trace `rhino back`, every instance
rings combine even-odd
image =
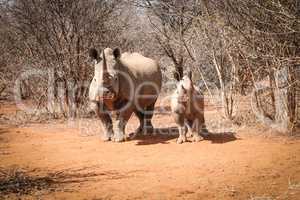
[[[158,95],[160,88],[161,90],[161,85],[162,77],[160,68],[157,62],[149,58],[145,57],[140,54],[136,53],[126,53],[128,52],[122,54],[121,61],[121,67],[124,73],[128,75],[131,78],[133,85],[126,84],[126,80],[124,80],[124,77],[121,77],[120,82],[120,89],[124,96],[128,97],[129,93],[133,90],[135,93],[138,88],[138,95]],[[140,102],[142,104],[150,104],[152,100],[145,100],[141,97]],[[155,85],[156,89],[152,86]]]
[[[132,72],[136,79],[141,80],[153,80],[156,84],[161,83],[161,76],[157,77],[156,76],[161,73],[160,72],[160,68],[157,62],[138,53],[133,53],[131,54],[127,53],[123,53],[121,59],[122,64],[126,67]]]

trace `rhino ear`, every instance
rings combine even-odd
[[[92,59],[97,60],[99,60],[99,55],[96,49],[95,48],[91,48],[90,50],[89,48],[89,55]]]
[[[121,50],[119,48],[115,48],[113,51],[113,56],[114,54],[115,59],[119,59],[121,56]]]
[[[174,71],[173,74],[174,79],[178,81],[180,81],[180,77],[178,72],[176,71]]]

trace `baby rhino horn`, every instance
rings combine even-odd
[[[193,80],[192,79],[192,72],[190,71],[188,71],[188,75],[189,79]]]
[[[180,76],[178,72],[176,71],[174,71],[173,74],[174,79],[178,81],[180,81]]]

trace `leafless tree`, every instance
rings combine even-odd
[[[192,58],[190,50],[188,44],[192,39],[194,35],[191,28],[193,27],[194,21],[198,15],[199,16],[202,13],[199,0],[158,0],[160,1],[152,0],[146,0],[142,1],[138,1],[137,5],[144,8],[148,16],[149,21],[154,31],[155,38],[164,52],[172,61],[174,65],[175,75],[174,73],[176,79],[180,79],[183,75],[183,70],[186,64],[186,61]]]
[[[91,47],[95,47],[100,49],[109,46],[116,46],[120,43],[122,32],[126,27],[126,16],[122,15],[121,9],[125,2],[119,0],[105,1],[96,1],[90,0],[86,1],[78,0],[55,1],[41,0],[33,0],[31,1],[19,0],[3,2],[2,8],[6,14],[4,17],[8,23],[6,24],[8,29],[7,33],[11,33],[9,38],[12,42],[10,44],[10,55],[14,55],[14,57],[21,69],[17,74],[28,69],[35,69],[44,70],[48,76],[39,77],[39,79],[33,79],[22,82],[22,85],[27,85],[24,90],[30,93],[37,91],[36,86],[43,88],[38,96],[38,100],[45,99],[50,99],[51,104],[48,104],[48,108],[51,113],[55,113],[56,109],[54,105],[56,100],[61,106],[60,110],[71,115],[75,115],[74,109],[84,102],[82,97],[86,96],[86,83],[89,81],[92,70],[86,61],[87,50]],[[35,84],[40,81],[46,83],[41,85]]]
[[[244,63],[248,70],[248,76],[253,76],[247,80],[252,80],[253,85],[268,76],[270,92],[269,99],[274,111],[272,120],[277,124],[288,127],[296,123],[296,98],[297,84],[296,70],[299,66],[299,60],[300,50],[299,46],[300,32],[300,24],[299,1],[249,1],[245,0],[237,1],[227,0],[225,1],[211,2],[207,3],[208,7],[217,11],[219,15],[225,19],[225,23],[240,35],[242,38],[236,46],[239,55],[238,60],[239,63]]]
[[[0,28],[0,70],[2,81],[6,87],[11,87],[8,80],[14,80],[27,69],[42,70],[52,75],[46,77],[40,76],[28,81],[23,81],[20,89],[23,97],[31,93],[40,93],[36,97],[36,101],[49,98],[54,100],[50,102],[61,102],[61,109],[68,113],[85,101],[81,99],[86,93],[85,83],[89,83],[92,70],[86,63],[86,51],[92,46],[99,48],[110,46],[120,46],[132,51],[138,51],[155,58],[167,56],[173,64],[172,69],[175,73],[177,79],[181,78],[185,68],[192,68],[195,72],[194,78],[216,83],[225,109],[223,114],[226,118],[233,119],[235,112],[236,96],[238,92],[247,95],[253,88],[257,107],[263,117],[267,118],[276,124],[287,124],[292,127],[299,122],[299,78],[298,72],[300,60],[300,22],[299,1],[289,0],[272,0],[268,1],[248,0],[118,0],[105,1],[93,0],[60,1],[38,0],[27,1],[22,0],[2,0],[0,4],[1,13]],[[263,82],[267,82],[267,88],[262,90],[259,86]],[[51,110],[51,105],[46,106]]]

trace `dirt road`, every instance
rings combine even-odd
[[[238,199],[266,200],[277,199],[300,200],[300,140],[290,138],[278,137],[267,138],[251,136],[253,130],[245,129],[237,130],[235,137],[227,133],[213,135],[198,143],[187,143],[180,145],[176,144],[175,136],[160,135],[143,137],[122,143],[102,142],[97,134],[93,134],[90,128],[88,132],[81,127],[92,128],[91,122],[83,121],[78,122],[58,123],[28,125],[19,128],[8,125],[0,125],[0,166],[2,171],[19,168],[27,172],[32,176],[42,176],[52,174],[56,181],[52,186],[32,190],[27,194],[21,194],[21,199],[204,199],[229,200]],[[168,115],[156,115],[154,122],[155,127],[173,126],[172,121]],[[3,193],[1,198],[18,198],[18,194],[8,193]],[[133,118],[128,131],[132,131],[137,125],[137,120]]]

